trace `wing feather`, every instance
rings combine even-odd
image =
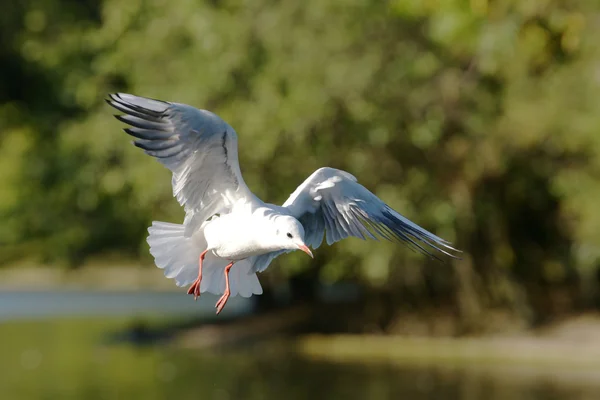
[[[329,245],[353,235],[364,240],[368,238],[376,240],[380,237],[387,240],[403,242],[410,248],[433,258],[439,259],[435,253],[437,251],[453,258],[459,258],[451,252],[460,252],[443,239],[429,232],[396,212],[363,186],[358,183],[355,177],[346,172],[331,168],[320,168],[300,185],[283,206],[304,225],[305,233],[305,242],[315,249],[321,244],[324,234]]]
[[[115,118],[131,126],[123,130],[135,138],[133,144],[155,158],[172,171],[173,194],[185,209],[188,220],[201,223],[216,213],[225,212],[239,199],[256,200],[243,180],[239,166],[236,133],[225,121],[209,111],[197,109],[188,105],[157,100],[120,93],[109,95],[108,104],[125,114]]]

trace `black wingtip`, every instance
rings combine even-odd
[[[449,253],[443,253],[445,254],[449,257],[451,258],[449,259],[451,260],[444,259],[446,260],[439,260],[444,264],[448,264],[450,260],[462,261],[464,259],[462,258],[457,256]]]
[[[119,109],[117,110],[122,111],[119,107],[123,100],[119,101],[121,99],[115,94],[108,94],[108,98],[105,98],[104,101],[109,105],[114,108]]]
[[[119,114],[115,114],[114,117],[118,120],[124,123],[128,123],[126,124],[130,123],[125,119],[124,115]],[[125,131],[128,133],[130,132]]]
[[[451,243],[432,234],[424,230],[423,231],[415,229],[398,218],[393,213],[385,210],[383,214],[385,218],[393,223],[388,225],[385,221],[381,221],[384,227],[390,230],[393,236],[408,245],[409,247],[445,264],[447,262],[438,256],[435,252],[441,253],[453,259],[460,260],[462,259],[451,252],[463,253],[451,246]],[[421,244],[428,246],[429,249],[422,246]]]
[[[144,139],[144,137],[138,133],[133,130],[132,128],[128,127],[127,128],[123,128],[123,131],[129,135],[134,137],[138,139]],[[135,144],[137,142],[135,141],[131,142]]]
[[[110,101],[114,101],[116,102],[121,99],[119,95],[118,97],[118,93],[109,93],[108,95],[108,99],[104,99],[110,104]]]

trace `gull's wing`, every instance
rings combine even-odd
[[[412,248],[437,259],[431,248],[454,258],[458,258],[448,251],[456,251],[450,243],[427,231],[396,212],[371,192],[357,182],[356,178],[347,172],[331,168],[322,168],[316,171],[297,188],[283,206],[302,223],[305,229],[305,243],[315,249],[319,247],[325,233],[328,245],[350,236],[375,239],[379,236],[389,240],[398,240],[404,242]]]
[[[252,267],[248,273],[262,272],[267,269],[270,264],[274,259],[283,254],[291,252],[293,250],[279,250],[267,253],[251,258]]]
[[[201,223],[216,213],[229,209],[236,201],[243,198],[251,199],[255,197],[245,184],[240,171],[238,159],[237,136],[234,130],[218,116],[208,111],[197,109],[188,105],[168,102],[140,97],[128,94],[119,93],[109,95],[108,104],[125,114],[115,116],[120,120],[130,125],[125,132],[136,138],[133,143],[150,155],[155,157],[173,173],[172,180],[173,194],[186,211],[187,217]]]

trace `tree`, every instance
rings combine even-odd
[[[106,93],[117,90],[195,105],[218,113],[239,132],[241,168],[251,189],[267,201],[282,202],[300,181],[322,165],[346,169],[400,212],[453,241],[466,252],[464,260],[446,266],[432,263],[395,245],[346,241],[319,251],[316,275],[325,282],[351,278],[391,293],[395,305],[413,298],[416,304],[452,300],[468,323],[484,322],[482,310],[501,305],[534,320],[559,312],[552,299],[568,289],[589,303],[594,289],[582,280],[598,271],[600,214],[596,206],[599,160],[598,50],[593,40],[599,29],[590,22],[599,7],[590,0],[530,2],[497,1],[448,2],[311,0],[297,4],[266,1],[180,2],[175,5],[159,0],[124,2],[106,0],[99,5],[49,0],[9,8],[12,23],[3,30],[2,67],[8,79],[0,107],[4,126],[0,135],[0,215],[5,223],[0,228],[5,262],[35,254],[45,262],[77,265],[89,258],[115,251],[150,263],[144,238],[150,219],[180,220],[183,216],[172,196],[167,170],[127,144],[103,99]],[[286,256],[268,274],[275,280],[315,267],[302,257]]]

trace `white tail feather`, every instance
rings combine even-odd
[[[157,221],[153,221],[152,226],[148,228],[150,234],[147,239],[150,249],[150,253],[154,256],[156,265],[163,270],[166,277],[175,279],[177,286],[185,286],[190,284],[197,278],[199,257],[202,251],[206,249],[207,244],[201,227],[192,237],[185,237],[185,225]],[[239,295],[243,297],[249,297],[253,294],[262,294],[262,288],[256,274],[250,272],[256,258],[252,258],[236,262],[231,269],[229,275],[231,296]],[[224,269],[228,262],[215,256],[209,252],[206,256],[203,263],[203,274],[201,286],[201,292],[207,292],[215,294],[222,294],[225,289]]]

